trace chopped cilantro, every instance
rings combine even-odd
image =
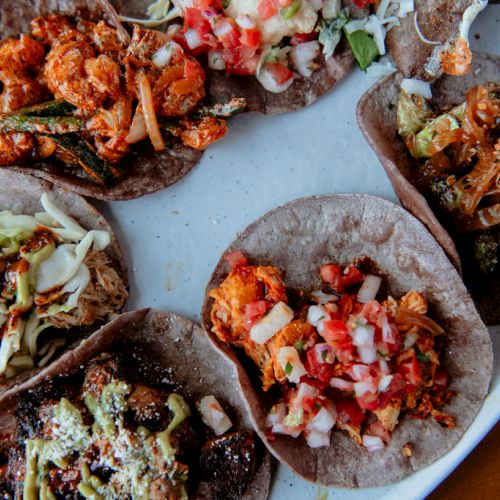
[[[295,349],[299,352],[299,354],[304,352],[305,350],[305,342],[304,340],[300,340],[296,342],[295,341],[294,347],[295,345]]]
[[[293,369],[293,367],[291,363],[289,362],[288,361],[285,368],[285,372],[288,377],[291,373]]]
[[[377,353],[381,356],[383,357],[387,356],[387,353],[383,352],[384,351],[377,350]]]
[[[326,360],[328,354],[328,352],[325,348],[323,351],[322,349],[321,356],[323,361],[327,361]]]
[[[430,360],[430,356],[426,354],[422,353],[418,353],[420,354],[417,354],[417,358],[419,362],[424,363],[428,363]]]
[[[320,403],[316,402],[315,402],[313,406],[313,409],[319,411],[321,408],[322,407]]]

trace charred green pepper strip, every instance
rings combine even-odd
[[[215,118],[228,118],[242,112],[246,108],[247,104],[246,99],[242,98],[234,98],[227,103],[221,104],[216,104],[212,106],[205,106],[200,108],[196,114],[196,116],[202,117],[207,116]]]
[[[19,109],[10,114],[36,116],[40,117],[59,116],[70,115],[73,111],[77,109],[74,105],[62,99],[55,100],[49,101],[32,106]]]
[[[0,131],[9,132],[25,132],[56,135],[69,133],[78,131],[85,128],[85,121],[74,117],[41,117],[22,115],[7,115],[0,118]]]
[[[116,181],[122,174],[120,170],[99,157],[88,142],[84,139],[76,134],[66,134],[64,135],[49,135],[50,138],[63,150],[74,158],[75,162],[79,165],[91,176],[104,185],[109,185]]]

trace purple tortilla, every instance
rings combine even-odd
[[[120,353],[125,351],[138,353],[146,360],[147,364],[167,371],[169,377],[179,386],[179,390],[193,410],[196,401],[207,395],[214,395],[225,409],[230,417],[235,429],[251,428],[251,422],[246,412],[244,403],[238,390],[234,366],[229,362],[213,346],[199,326],[189,320],[174,314],[151,309],[142,309],[123,314],[97,331],[74,350],[67,353],[27,382],[0,396],[0,405],[4,413],[0,415],[0,432],[8,432],[16,422],[12,415],[15,410],[18,396],[26,391],[33,392],[56,377],[77,372],[86,363],[103,352]],[[271,457],[265,451],[249,489],[242,498],[246,499],[264,500],[268,497],[271,474]],[[208,498],[201,482],[195,498]],[[146,374],[144,384],[148,383]]]
[[[124,284],[128,288],[127,266],[116,236],[110,225],[100,213],[82,197],[72,192],[67,191],[45,181],[39,180],[29,176],[0,168],[0,210],[10,210],[14,213],[30,215],[43,210],[40,200],[41,196],[44,192],[48,194],[52,202],[66,213],[74,218],[86,229],[100,229],[108,231],[111,236],[111,242],[105,250],[110,259],[110,265],[117,272]],[[41,370],[35,369],[22,372],[11,379],[0,383],[0,394],[19,385]],[[72,328],[66,332],[69,342],[88,336],[92,330],[96,330],[95,327]]]
[[[156,153],[146,139],[119,163],[124,172],[122,178],[110,187],[102,186],[94,181],[80,169],[64,168],[53,162],[38,162],[31,166],[13,166],[8,168],[44,179],[82,195],[105,200],[123,200],[137,198],[167,187],[184,177],[200,160],[203,152],[184,146],[178,139],[168,139],[166,150]],[[98,2],[92,0],[87,2],[83,0],[21,0],[13,2],[5,0],[0,0],[0,31],[2,39],[11,36],[16,37],[21,33],[30,33],[30,21],[35,17],[56,13],[72,17],[74,16],[96,21],[104,18]]]
[[[358,124],[363,134],[383,165],[397,195],[404,206],[424,223],[446,252],[456,267],[460,270],[460,259],[454,241],[442,225],[423,196],[415,187],[415,161],[410,155],[406,146],[397,133],[396,116],[398,98],[402,76],[398,74],[393,74],[381,80],[365,93],[359,102],[357,109]],[[500,80],[500,57],[486,54],[474,53],[472,68],[468,76],[456,77],[445,75],[432,84],[433,101],[440,108],[462,102],[468,89],[475,85]],[[469,267],[467,262],[462,263],[467,285],[471,287],[472,294],[483,318],[487,324],[500,324],[500,309],[498,305],[500,294],[500,284],[494,281],[485,286],[485,279],[476,284],[472,276],[468,279],[467,272]]]
[[[421,223],[401,208],[387,201],[367,195],[348,194],[305,198],[294,201],[269,212],[245,229],[225,251],[240,250],[248,256],[251,263],[276,266],[282,271],[286,286],[298,289],[314,289],[319,285],[318,265],[333,261],[345,265],[362,256],[373,258],[382,273],[388,277],[389,292],[398,297],[413,288],[424,291],[433,311],[432,316],[445,329],[447,337],[446,366],[452,377],[451,389],[457,393],[443,410],[456,418],[456,429],[443,429],[435,420],[420,420],[404,416],[395,430],[388,446],[382,452],[370,453],[341,431],[333,430],[330,448],[310,449],[304,439],[277,435],[275,441],[268,440],[265,430],[266,414],[271,405],[262,391],[258,376],[251,379],[231,348],[220,343],[211,331],[210,313],[213,300],[207,297],[202,312],[202,322],[208,337],[237,365],[240,386],[255,427],[271,452],[296,473],[310,481],[340,487],[372,487],[395,482],[431,464],[450,450],[459,440],[475,418],[487,393],[492,373],[493,354],[490,338],[459,276],[440,247]],[[207,286],[207,292],[221,283],[230,269],[222,257]],[[409,459],[402,454],[402,446],[410,442],[414,445],[413,455]]]

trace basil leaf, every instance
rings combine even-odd
[[[364,71],[379,55],[378,47],[372,36],[362,29],[348,34],[344,27],[344,33],[359,66]]]
[[[285,374],[289,376],[291,373],[293,369],[293,368],[290,362],[287,362],[285,369]]]

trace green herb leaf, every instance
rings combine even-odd
[[[387,356],[387,353],[383,352],[384,351],[377,350],[377,353],[381,356],[383,357]]]
[[[322,407],[320,403],[316,402],[315,402],[313,406],[313,409],[317,411],[319,411],[321,408]]]
[[[364,71],[379,55],[378,47],[372,36],[362,29],[348,34],[344,27],[344,32],[356,60],[360,68]]]
[[[295,341],[294,347],[295,345],[295,349],[299,352],[299,354],[304,352],[305,348],[305,342],[304,340],[300,340],[296,342]]]
[[[286,20],[288,20],[292,18],[298,11],[301,8],[302,4],[302,0],[294,0],[294,2],[289,6],[285,8],[280,9],[281,16]]]
[[[288,377],[291,373],[293,369],[293,367],[291,363],[289,362],[288,361],[285,368],[285,372]]]
[[[222,5],[224,9],[228,9],[231,3],[231,0],[222,0]]]
[[[341,38],[341,33],[344,26],[349,22],[349,18],[347,9],[343,9],[335,19],[321,19],[319,25],[319,33],[318,40],[321,45],[323,45],[323,53],[326,58],[332,56]]]
[[[327,356],[328,352],[325,348],[323,351],[322,349],[321,356],[323,361],[326,361]]]
[[[417,358],[419,362],[424,363],[428,363],[430,360],[431,359],[429,355],[423,353],[419,353],[418,355],[417,353]]]

